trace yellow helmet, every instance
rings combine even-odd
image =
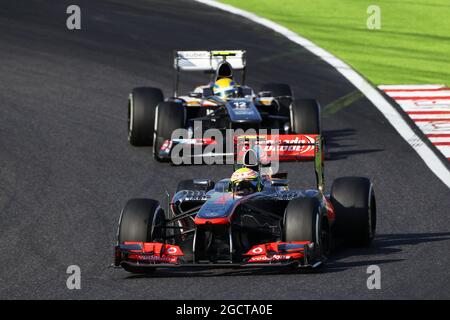
[[[251,169],[243,167],[237,170],[232,174],[230,181],[230,185],[231,191],[239,195],[244,195],[256,192],[260,190],[260,178],[259,174],[255,171]]]
[[[232,79],[228,78],[221,78],[216,81],[213,86],[213,90],[214,94],[222,98],[222,99],[226,99],[233,95],[235,90],[234,90],[237,86],[235,82]]]

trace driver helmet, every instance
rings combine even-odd
[[[218,96],[223,99],[228,99],[234,97],[236,93],[236,89],[238,88],[237,84],[232,79],[228,78],[222,78],[215,81],[215,82],[212,88],[214,93],[214,95]]]
[[[244,196],[256,192],[260,191],[260,178],[259,173],[249,168],[244,167],[237,170],[232,174],[230,181],[231,192],[239,196]]]

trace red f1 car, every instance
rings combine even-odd
[[[325,258],[338,242],[349,245],[369,245],[374,237],[376,226],[376,204],[372,182],[366,177],[345,177],[336,179],[333,183],[330,194],[324,194],[323,162],[321,136],[315,138],[314,159],[317,184],[316,189],[304,190],[291,190],[288,186],[287,174],[258,174],[254,180],[256,187],[245,192],[230,179],[224,179],[215,183],[209,180],[187,180],[180,182],[175,194],[166,209],[153,199],[132,199],[128,201],[121,214],[115,249],[115,264],[130,272],[151,272],[158,268],[200,267],[204,268],[245,267],[275,267],[288,266],[296,268],[315,268],[323,264]]]

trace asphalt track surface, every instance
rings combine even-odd
[[[0,5],[0,238],[0,299],[89,298],[204,299],[311,299],[450,298],[450,193],[370,103],[365,98],[323,119],[323,125],[333,160],[325,164],[329,188],[334,178],[347,175],[366,175],[374,181],[378,204],[378,235],[371,248],[348,249],[337,251],[321,274],[300,274],[218,270],[199,273],[162,271],[150,276],[131,275],[122,270],[109,268],[120,209],[130,197],[148,197],[163,199],[164,190],[174,191],[178,180],[197,177],[218,179],[232,174],[229,166],[173,167],[153,161],[150,148],[133,148],[126,140],[126,99],[131,87],[146,85],[160,87],[170,96],[173,83],[172,51],[176,49],[225,49],[242,48],[248,51],[248,83],[256,88],[266,81],[290,82],[298,97],[316,97],[323,106],[356,90],[338,73],[303,49],[271,31],[223,12],[189,1],[29,1],[1,0]],[[285,164],[294,187],[312,186],[314,182],[312,164]],[[82,31],[66,30],[66,9],[69,4],[78,4],[82,10]],[[66,289],[67,267],[74,264],[80,266],[82,273],[81,291]],[[381,290],[367,290],[367,267],[374,264],[381,268]],[[206,81],[203,74],[184,76],[185,90]]]

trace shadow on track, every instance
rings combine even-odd
[[[324,130],[323,134],[325,141],[325,153],[326,161],[331,161],[345,159],[353,155],[364,154],[378,152],[383,151],[383,149],[354,149],[357,145],[349,143],[353,136],[355,136],[357,132],[353,129],[349,128],[348,129],[328,130]]]
[[[359,248],[341,249],[334,253],[336,254],[328,261],[326,268],[326,272],[338,272],[346,270],[353,267],[366,266],[374,264],[378,265],[400,261],[404,261],[406,259],[379,259],[361,260],[346,262],[340,260],[351,257],[356,257],[380,255],[384,256],[402,252],[401,246],[408,245],[416,245],[426,243],[441,241],[450,240],[450,232],[444,233],[423,233],[401,234],[381,234],[376,237],[371,247],[365,248]]]

